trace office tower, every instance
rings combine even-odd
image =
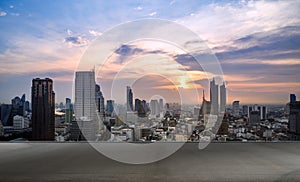
[[[24,103],[25,103],[26,99],[26,95],[24,93],[21,98],[21,102]]]
[[[160,111],[163,111],[164,107],[163,109],[163,99],[159,99],[159,103]]]
[[[247,116],[250,117],[250,113],[254,110],[253,107],[254,106],[249,106],[248,109]]]
[[[293,98],[289,100],[292,101],[289,104],[289,122],[288,126],[289,128],[289,132],[298,135],[300,135],[300,101],[293,100],[296,99],[296,96],[293,96]],[[295,94],[290,94],[293,95]],[[299,139],[299,136],[298,137]]]
[[[0,120],[1,120],[3,125],[6,126],[12,126],[12,122],[9,121],[11,115],[12,105],[10,104],[2,104],[1,107],[1,116]]]
[[[70,98],[66,98],[65,113],[65,121],[66,123],[70,123],[72,122],[73,110],[71,108],[71,100]]]
[[[114,111],[114,100],[107,100],[106,111],[106,112],[108,116],[112,116]]]
[[[139,99],[135,99],[135,110],[138,114],[139,117],[143,117],[146,115],[145,104],[144,106],[145,103]]]
[[[233,101],[232,106],[232,113],[234,117],[235,115],[235,117],[239,116],[239,101]]]
[[[253,111],[258,111],[258,105],[256,104],[255,103],[252,107]]]
[[[266,106],[262,106],[262,112],[261,116],[262,114],[261,119],[267,119],[267,107]]]
[[[215,81],[214,77],[213,79],[210,83],[210,95],[211,109],[211,113],[214,114],[218,114],[219,110],[219,91],[218,87],[219,88]]]
[[[243,105],[242,108],[243,113],[244,117],[246,114],[248,117],[248,105]]]
[[[96,86],[96,100],[97,110],[100,114],[101,117],[104,117],[105,113],[105,111],[104,98],[99,85],[97,83]]]
[[[263,119],[267,119],[267,107],[265,106],[259,106],[257,107],[260,114],[260,119],[262,120]]]
[[[31,93],[32,99],[31,98],[32,104],[32,139],[35,140],[54,140],[55,135],[54,131],[55,121],[55,94],[53,90],[53,82],[51,79],[47,78],[43,79],[37,78],[32,80],[32,89]]]
[[[256,124],[260,122],[260,112],[258,111],[251,111],[250,114],[249,119],[249,123],[252,124]]]
[[[139,99],[135,99],[134,109],[135,107],[134,111],[138,111],[139,103],[142,101]]]
[[[12,109],[10,118],[11,120],[14,116],[18,115],[23,116],[25,115],[25,107],[24,109],[25,101],[25,93],[22,97],[22,100],[21,98],[17,96],[13,99],[11,101],[12,105]]]
[[[151,99],[150,104],[151,115],[158,115],[160,113],[159,110],[159,104],[157,100],[152,100]]]
[[[127,111],[133,111],[133,95],[132,90],[128,85],[127,88],[127,94],[126,101],[127,107]]]
[[[25,111],[30,112],[31,111],[30,106],[30,105],[29,101],[25,101],[24,108],[25,106]]]
[[[96,117],[96,101],[95,96],[96,96],[95,92],[96,88],[95,79],[95,75],[94,71],[78,71],[75,75],[75,116],[77,123],[83,134],[86,140],[94,140],[96,135],[96,131],[103,126],[101,122],[100,124]]]
[[[226,89],[224,81],[223,83],[220,87],[220,112],[225,112],[226,106],[226,99],[227,101],[226,96]]]
[[[290,103],[292,103],[296,102],[296,95],[294,94],[290,94]]]

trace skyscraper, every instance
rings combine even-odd
[[[151,115],[158,115],[160,113],[159,110],[159,105],[158,100],[152,100],[151,99],[150,104]]]
[[[290,94],[290,103],[292,103],[296,102],[296,95],[294,94]]]
[[[163,107],[163,99],[159,99],[160,112],[161,110],[162,112],[164,108]]]
[[[249,106],[248,109],[247,115],[249,119],[250,115],[250,114],[253,110],[254,112],[253,106]]]
[[[71,104],[71,100],[70,98],[66,98],[66,102],[65,113],[65,122],[67,123],[71,123],[72,121],[73,109],[72,111]]]
[[[265,106],[258,106],[258,110],[260,114],[260,119],[262,120],[263,119],[267,119],[267,107]]]
[[[100,125],[102,126],[102,123],[98,123],[96,119],[96,102],[95,95],[96,97],[95,90],[96,85],[95,80],[95,75],[94,71],[78,71],[77,73],[76,71],[75,82],[75,117],[79,127],[84,135],[85,139],[90,140],[94,140],[97,129],[99,129]]]
[[[47,78],[43,79],[37,78],[32,80],[32,89],[31,93],[32,99],[31,98],[32,104],[32,139],[35,140],[54,140],[55,135],[54,131],[55,119],[55,94],[53,90],[53,82],[51,79]]]
[[[127,98],[126,102],[127,106],[127,111],[133,111],[133,95],[132,90],[129,85],[128,87],[127,85]]]
[[[243,105],[242,107],[243,115],[248,115],[248,105]]]
[[[215,78],[213,78],[213,79],[210,83],[210,95],[211,109],[211,113],[213,114],[217,114],[219,111],[219,88],[215,81]]]
[[[226,91],[225,82],[223,82],[223,83],[220,87],[220,112],[225,112],[226,102],[227,98],[226,100]]]
[[[114,100],[107,100],[106,111],[106,112],[108,116],[112,116],[112,115],[114,111]]]
[[[233,116],[239,116],[239,101],[233,101],[232,106],[232,110]]]
[[[105,111],[104,98],[99,85],[97,83],[96,85],[96,101],[97,109],[100,114],[100,116],[104,117],[103,116],[105,115]]]
[[[137,112],[139,117],[144,117],[146,114],[145,105],[142,103],[144,102],[139,99],[135,99],[135,111]]]
[[[300,139],[300,101],[298,101],[296,100],[296,96],[293,94],[290,95],[294,95],[293,98],[290,99],[291,102],[289,104],[289,123],[288,125],[290,134],[291,133],[297,135],[295,139]]]

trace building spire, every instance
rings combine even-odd
[[[203,102],[205,99],[205,93],[203,88]]]

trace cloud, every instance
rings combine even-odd
[[[248,1],[244,2],[238,1],[237,2],[225,3],[213,3],[203,6],[193,13],[193,16],[188,15],[175,21],[182,24],[195,31],[205,40],[209,40],[210,46],[214,46],[214,44],[223,44],[242,37],[259,32],[263,32],[282,27],[299,25],[300,21],[299,6],[299,1]]]
[[[289,26],[269,31],[252,34],[245,36],[233,41],[229,46],[225,46],[217,47],[214,49],[217,53],[216,54],[219,59],[224,62],[228,60],[230,62],[248,59],[250,61],[252,58],[254,61],[261,60],[264,65],[263,60],[275,60],[273,61],[280,60],[282,64],[284,59],[289,60],[286,64],[291,64],[291,59],[299,59],[300,53],[300,33],[299,26]],[[248,61],[244,63],[248,64]]]
[[[94,36],[101,36],[102,34],[103,33],[93,30],[89,30],[89,33]]]
[[[15,7],[12,5],[9,6],[11,9]]]
[[[124,45],[122,45],[117,49],[116,49],[115,53],[116,53],[123,56],[127,56],[132,55],[143,52],[143,49],[138,48],[132,45],[122,44]]]
[[[9,13],[13,16],[20,16],[20,14],[18,13]]]
[[[168,4],[172,6],[172,5],[177,1],[173,0]]]
[[[66,31],[69,36],[71,36],[73,32],[69,29],[66,30]]]
[[[4,11],[0,11],[0,16],[6,16],[8,14]]]
[[[89,41],[88,40],[81,37],[82,36],[76,36],[78,37],[74,36],[69,36],[71,37],[66,37],[64,40],[64,42],[68,44],[69,47],[78,46],[85,46],[87,45]]]
[[[138,11],[142,10],[144,9],[140,6],[133,8]]]
[[[147,15],[151,16],[154,16],[158,13],[156,12],[152,12]]]

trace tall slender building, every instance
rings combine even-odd
[[[114,100],[107,100],[106,108],[106,112],[107,116],[112,116],[114,112]]]
[[[225,112],[226,104],[226,99],[227,101],[226,96],[226,91],[225,82],[222,83],[224,84],[220,86],[220,112]]]
[[[65,114],[65,122],[67,123],[71,123],[72,121],[73,111],[71,107],[71,100],[70,98],[66,98]]]
[[[55,94],[53,90],[53,82],[51,79],[47,78],[43,79],[37,78],[32,80],[32,116],[32,139],[35,140],[40,140],[49,141],[54,140],[55,136]]]
[[[100,114],[100,116],[104,117],[103,116],[105,115],[105,111],[104,98],[99,85],[97,83],[96,85],[96,101],[97,109]]]
[[[77,73],[76,71],[75,82],[75,116],[77,123],[79,126],[86,140],[94,140],[96,132],[99,128],[100,122],[99,124],[97,118],[96,98],[95,89],[96,91],[95,75],[94,71],[78,71]]]
[[[126,99],[127,97],[126,101],[127,107],[127,111],[133,111],[133,95],[132,90],[129,85],[128,87],[127,85],[127,95]]]
[[[214,77],[213,79],[210,83],[210,95],[211,109],[211,113],[213,114],[217,114],[219,111],[219,88],[215,81]]]
[[[239,101],[233,101],[232,106],[232,110],[233,116],[239,116],[239,110],[240,112],[239,107]]]

